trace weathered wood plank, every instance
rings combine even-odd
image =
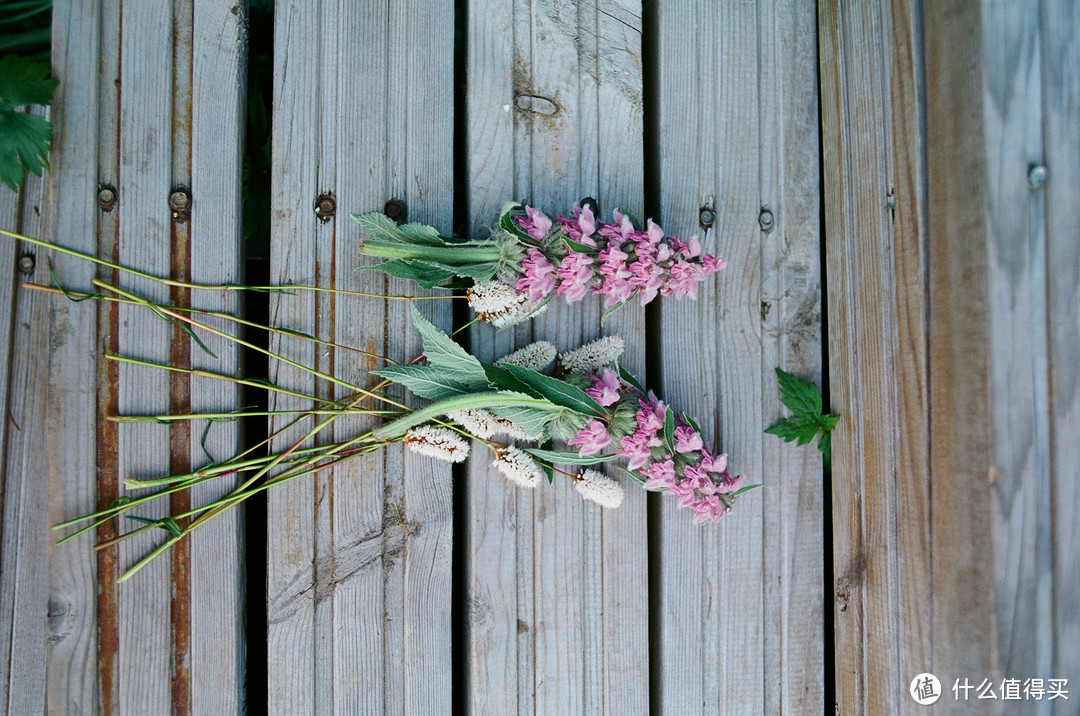
[[[99,703],[95,654],[98,638],[94,623],[96,584],[91,534],[57,549],[48,524],[95,507],[95,308],[91,303],[74,304],[38,294],[18,292],[11,339],[12,359],[6,420],[10,420],[5,458],[5,493],[17,490],[22,502],[14,504],[5,496],[5,508],[18,511],[18,523],[4,519],[3,575],[18,578],[2,595],[4,603],[13,605],[11,634],[17,639],[4,644],[6,713],[42,713],[45,709],[97,711]],[[86,24],[86,8],[61,5],[54,12],[54,76],[60,80],[50,118],[64,132],[57,132],[51,153],[51,169],[38,190],[41,223],[24,221],[20,229],[92,254],[96,251],[95,235],[86,229],[95,223],[95,171],[97,130],[96,117],[97,65],[86,58],[97,56],[99,38],[96,23]],[[62,280],[86,286],[94,272],[90,265],[35,249],[36,271],[25,279],[47,284],[49,259]],[[20,530],[24,538],[9,542],[14,527]]]
[[[1080,592],[1074,588],[1080,581],[1080,559],[1072,546],[1080,543],[1080,524],[1074,507],[1080,500],[1080,482],[1077,478],[1077,467],[1080,463],[1080,372],[1080,217],[1074,197],[1080,196],[1080,135],[1075,128],[1080,106],[1080,8],[1074,3],[1057,0],[1043,3],[1040,28],[1044,160],[1051,177],[1045,187],[1047,282],[1047,308],[1049,320],[1050,459],[1054,619],[1053,677],[1068,679],[1070,684],[1080,684]],[[1059,713],[1068,713],[1068,704],[1059,700]]]
[[[1053,662],[1052,545],[1048,349],[1046,221],[1045,192],[1029,187],[1028,168],[1043,163],[1039,7],[998,1],[982,3],[983,108],[988,231],[986,235],[990,402],[987,411],[991,426],[991,474],[994,558],[992,568],[1001,677],[1024,673],[1051,675]]]
[[[343,710],[401,713],[450,711],[450,608],[451,520],[449,467],[404,454],[399,446],[392,446],[319,477],[271,491],[269,512],[281,516],[268,527],[269,707],[273,710],[296,712]],[[360,232],[347,213],[377,210],[391,197],[406,201],[410,219],[429,222],[449,232],[452,207],[453,35],[453,5],[447,2],[421,11],[402,3],[358,12],[330,3],[289,3],[276,7],[273,227],[271,273],[273,280],[395,294],[412,290],[405,282],[385,280],[380,273],[354,271]],[[339,342],[407,359],[419,350],[405,302],[302,294],[273,301],[273,322],[316,332]],[[380,364],[348,353],[318,353],[281,340],[273,343],[282,352],[349,380],[365,380],[363,372]],[[334,192],[338,203],[337,217],[323,225],[311,211],[312,202],[320,192]],[[310,390],[327,390],[295,372],[273,365],[271,379]],[[449,329],[450,301],[428,301],[423,309],[436,324]],[[343,422],[332,429],[336,440],[355,434],[366,422]]]
[[[731,468],[773,488],[744,498],[733,514],[720,523],[697,526],[669,498],[661,500],[660,703],[666,713],[820,712],[822,691],[820,456],[781,443],[761,431],[781,416],[774,365],[815,379],[820,375],[820,291],[815,67],[813,63],[814,19],[810,11],[771,4],[724,3],[720,6],[665,4],[657,5],[660,205],[664,230],[686,236],[700,232],[698,212],[711,201],[717,220],[702,242],[705,250],[727,257],[729,267],[701,287],[697,302],[664,300],[660,311],[661,385],[664,399],[697,418],[716,450],[730,454]],[[776,219],[771,234],[759,229],[759,214],[766,205]]]
[[[476,713],[642,713],[648,706],[647,583],[644,493],[629,486],[625,504],[611,513],[582,502],[565,476],[529,495],[508,484],[489,466],[490,456],[478,454],[471,460],[469,488],[469,705]],[[640,6],[632,3],[494,2],[470,4],[468,16],[468,71],[469,231],[480,235],[506,200],[523,200],[550,212],[566,212],[585,195],[597,198],[605,217],[618,206],[642,216],[642,131]],[[644,367],[643,310],[630,306],[599,329],[600,303],[593,298],[571,306],[555,300],[546,314],[509,336],[479,325],[471,334],[472,348],[481,357],[491,359],[533,340],[546,339],[565,351],[603,334],[622,334],[628,345],[626,365],[641,375]],[[527,96],[545,97],[555,105],[554,114],[528,109]]]
[[[897,713],[911,677],[930,668],[930,580],[925,570],[930,562],[928,396],[926,357],[926,233],[923,162],[920,21],[913,3],[862,4],[832,2],[820,6],[822,120],[825,160],[826,253],[828,258],[831,401],[842,417],[833,442],[834,609],[837,705],[844,713]]]
[[[192,282],[211,285],[241,282],[242,250],[241,170],[246,112],[244,18],[235,5],[208,0],[196,0],[189,11],[190,67],[179,68],[179,73],[190,72],[190,119],[181,115],[179,123],[190,123],[190,163],[174,160],[174,185],[190,185],[193,201],[188,249]],[[235,509],[201,526],[189,539],[187,577],[189,583],[187,613],[190,625],[188,707],[191,713],[239,713],[243,710],[246,672],[245,655],[242,517]],[[186,390],[192,412],[232,410],[238,407],[238,392],[231,383],[205,381],[192,383]],[[236,374],[239,352],[229,341],[203,334],[202,338],[218,358],[211,357],[194,346],[188,346],[192,367]],[[234,455],[240,443],[239,423],[215,423],[209,429],[205,443],[208,451],[219,461]],[[236,293],[195,292],[188,299],[199,308],[237,313],[241,299]],[[186,457],[193,466],[207,462],[201,442],[206,425],[198,422],[191,427]],[[191,504],[207,504],[235,486],[224,480],[191,490]],[[235,326],[218,325],[218,329],[236,331]]]

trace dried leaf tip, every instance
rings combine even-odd
[[[616,508],[621,505],[624,497],[623,488],[613,479],[596,470],[586,469],[574,478],[576,489],[583,498],[594,502],[605,508]]]
[[[500,473],[509,481],[521,487],[536,488],[544,474],[539,464],[529,454],[518,448],[511,446],[506,446],[496,449],[496,459],[493,464]]]
[[[408,430],[403,439],[404,444],[411,450],[420,454],[447,462],[456,463],[462,462],[468,457],[470,449],[469,443],[461,436],[449,428],[434,427],[429,425],[422,425]]]

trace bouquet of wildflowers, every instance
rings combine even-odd
[[[311,425],[288,449],[264,456],[255,452],[274,436],[227,460],[186,473],[124,482],[128,489],[150,491],[124,496],[106,508],[55,526],[79,528],[60,542],[110,523],[116,531],[116,518],[126,514],[141,525],[98,543],[99,550],[149,530],[165,530],[169,537],[121,577],[122,582],[202,524],[256,494],[293,479],[308,476],[397,442],[418,453],[449,462],[465,461],[476,444],[492,453],[497,471],[515,485],[534,488],[558,474],[572,480],[581,496],[606,508],[619,507],[624,495],[622,483],[596,467],[624,456],[629,461],[617,470],[634,485],[677,495],[680,505],[693,511],[696,522],[721,519],[741,494],[758,485],[744,485],[744,477],[729,474],[726,455],[714,455],[706,446],[692,417],[674,412],[618,364],[624,342],[612,335],[559,355],[550,343],[537,342],[490,364],[477,359],[423,317],[413,303],[413,321],[422,338],[423,353],[405,364],[359,350],[388,364],[371,372],[384,380],[370,389],[342,380],[252,344],[199,320],[209,312],[159,304],[96,278],[94,294],[40,286],[27,287],[60,293],[72,300],[97,299],[142,306],[160,318],[184,327],[200,347],[199,333],[221,336],[346,388],[347,396],[334,400],[291,392],[273,384],[110,354],[107,359],[248,385],[307,399],[309,408],[258,413],[245,408],[225,413],[107,416],[117,422],[197,420],[214,421],[270,414],[292,416],[290,425]],[[237,485],[222,498],[161,519],[138,518],[134,513],[148,503],[207,481],[232,478]],[[180,288],[287,292],[330,289],[301,286],[207,286],[159,278],[36,239],[0,231],[4,234]],[[309,445],[328,426],[346,415],[367,415],[383,421],[370,430],[332,444]],[[256,326],[224,312],[209,315],[337,349],[356,350],[282,327]],[[393,382],[430,402],[412,409],[382,389]],[[413,301],[439,298],[386,296]],[[424,233],[402,226],[402,233]]]
[[[573,303],[591,294],[604,296],[605,317],[637,297],[644,306],[657,296],[696,297],[698,283],[726,266],[724,259],[703,253],[696,235],[687,241],[668,235],[650,219],[643,228],[636,219],[615,209],[612,223],[598,221],[591,206],[574,206],[570,216],[551,217],[530,206],[507,203],[489,239],[473,240],[442,236],[432,227],[416,224],[397,225],[381,214],[373,213],[353,216],[372,238],[361,243],[360,253],[388,259],[370,268],[415,281],[426,289],[440,285],[468,288],[469,303],[481,319],[498,327],[513,325],[541,312],[555,295]]]

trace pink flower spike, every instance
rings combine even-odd
[[[596,224],[594,215],[590,206],[586,205],[581,211],[578,217],[578,226],[582,233],[583,237],[591,237],[596,231]]]
[[[715,257],[708,254],[702,255],[702,264],[706,274],[711,274],[723,269],[726,268],[726,260],[722,257]]]
[[[701,437],[691,426],[682,426],[676,428],[674,432],[675,442],[675,448],[678,453],[685,453],[703,450],[703,442]]]
[[[544,238],[551,228],[552,224],[551,220],[542,212],[529,206],[526,206],[526,211],[531,224],[532,231],[527,230],[527,233],[534,238],[539,240]]]
[[[722,454],[715,457],[708,452],[703,450],[703,456],[701,464],[702,468],[711,473],[721,474],[725,472],[727,468],[727,454]]]
[[[689,241],[684,252],[684,256],[688,258],[693,258],[699,256],[701,253],[701,246],[698,238],[695,234]]]
[[[652,219],[647,220],[647,232],[648,242],[654,245],[658,245],[664,237],[664,233],[660,226],[654,223]]]
[[[593,387],[586,389],[586,393],[595,400],[603,407],[607,407],[619,401],[619,392],[620,382],[618,376],[610,370],[604,369],[599,376],[590,376],[594,381]]]
[[[588,425],[577,433],[574,438],[566,442],[568,446],[580,446],[578,451],[580,455],[584,456],[598,453],[610,444],[611,439],[604,424],[596,419],[592,419]]]
[[[729,493],[734,492],[741,488],[745,482],[746,478],[743,474],[734,478],[723,481],[720,492]]]

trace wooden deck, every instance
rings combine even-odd
[[[1,243],[0,398],[3,402],[0,587],[0,710],[9,714],[72,713],[717,714],[905,714],[917,707],[906,691],[916,673],[935,672],[953,709],[953,679],[1070,679],[1070,701],[995,702],[978,713],[1075,714],[1080,685],[1080,522],[1075,515],[1080,495],[1080,11],[1068,0],[958,2],[722,0],[496,0],[360,3],[276,0],[269,280],[402,295],[416,287],[356,268],[360,229],[348,216],[402,200],[412,221],[480,233],[511,198],[561,212],[583,197],[658,219],[669,233],[703,234],[706,250],[727,257],[728,268],[704,284],[699,298],[625,309],[601,329],[599,301],[559,306],[512,332],[470,327],[470,350],[488,360],[539,338],[567,349],[606,332],[627,339],[627,365],[672,404],[696,416],[739,471],[767,484],[721,523],[695,527],[669,500],[634,489],[616,512],[582,502],[568,482],[517,492],[479,457],[454,471],[396,448],[270,492],[264,509],[221,516],[124,584],[115,582],[160,536],[94,553],[95,534],[58,547],[48,525],[113,503],[126,477],[157,476],[205,463],[202,424],[111,424],[106,414],[235,409],[242,396],[228,384],[105,361],[106,352],[232,373],[243,358],[226,340],[207,341],[216,359],[193,346],[182,331],[132,307],[70,301],[17,288],[22,281],[50,284],[50,262],[64,286],[87,289],[96,274],[149,296],[215,310],[267,311],[272,323],[406,359],[419,351],[405,302],[309,293],[285,296],[166,290],[32,247]],[[52,70],[61,83],[50,116],[57,128],[49,173],[16,195],[0,187],[0,225],[161,275],[214,284],[244,279],[241,196],[247,29],[242,2],[103,3],[56,2]],[[817,453],[762,433],[782,416],[775,366],[827,385],[838,423],[830,477]],[[276,335],[271,349],[351,380],[373,365]],[[218,423],[204,445],[224,458],[252,439],[237,423]],[[275,363],[271,381],[325,397],[333,387]],[[445,329],[463,321],[440,301],[423,302],[426,316]],[[173,511],[211,499],[224,485],[173,496]],[[321,194],[335,197],[337,214],[324,224],[311,209]],[[177,189],[191,193],[190,216],[176,216],[168,200]],[[107,185],[120,199],[108,212],[97,201]]]

